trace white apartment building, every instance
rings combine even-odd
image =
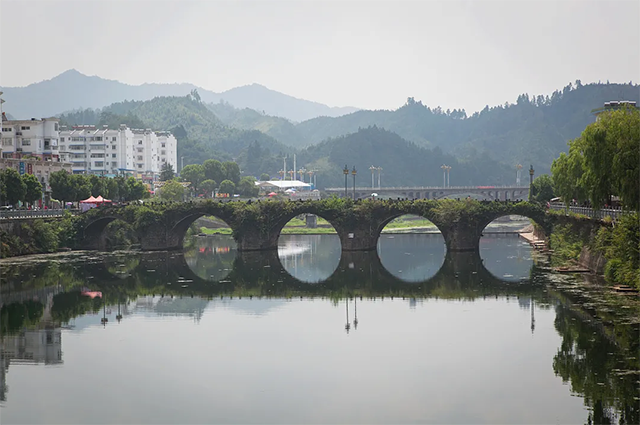
[[[58,145],[59,137],[59,118],[48,118],[25,120],[7,120],[4,112],[2,115],[2,127],[0,147],[2,154],[2,158],[20,158],[24,156],[29,156],[43,160],[55,161],[59,161],[59,149]]]
[[[166,131],[158,133],[148,130],[130,129],[123,124],[117,129],[111,129],[106,126],[101,128],[84,125],[69,129],[63,128],[60,132],[60,152],[63,157],[73,164],[73,172],[104,175],[132,174],[140,178],[146,178],[152,180],[158,175],[164,162],[168,162],[174,166],[174,171],[177,160],[177,143],[175,137]]]

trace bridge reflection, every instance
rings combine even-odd
[[[411,281],[404,280],[390,272],[384,265],[376,251],[342,252],[337,267],[327,278],[316,282],[307,282],[293,275],[286,267],[276,251],[248,252],[231,250],[222,254],[200,253],[203,258],[196,262],[192,257],[173,252],[147,253],[141,256],[138,264],[127,279],[128,284],[143,285],[156,294],[169,293],[210,297],[219,295],[288,297],[293,295],[318,296],[411,296],[424,297],[437,296],[476,297],[482,295],[528,292],[528,278],[516,283],[492,274],[485,266],[478,252],[450,252],[446,254],[439,269],[428,278]],[[112,270],[119,270],[114,264],[123,260],[111,256],[102,263],[91,264],[89,271],[94,281],[106,283],[120,281],[122,276],[112,274]]]

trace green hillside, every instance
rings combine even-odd
[[[358,170],[357,179],[358,186],[368,186],[371,182],[370,165],[383,168],[382,179],[382,186],[431,186],[442,185],[442,175],[441,165],[446,164],[452,167],[450,174],[450,185],[498,185],[515,183],[515,172],[512,168],[497,161],[484,154],[470,154],[468,159],[458,159],[451,154],[444,153],[440,148],[429,149],[410,142],[387,130],[375,126],[361,129],[354,133],[325,141],[301,151],[298,155],[298,163],[308,169],[318,169],[317,181],[319,187],[342,187],[344,183],[343,169],[345,164]],[[350,175],[348,185],[352,184]]]

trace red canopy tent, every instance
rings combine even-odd
[[[100,195],[96,198],[95,199],[95,203],[99,204],[106,203],[110,203],[113,201],[104,198]]]
[[[96,203],[97,201],[97,199],[92,196],[90,196],[90,197],[84,200],[80,201],[80,203]]]

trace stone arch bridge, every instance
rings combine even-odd
[[[257,251],[277,249],[277,243],[281,230],[292,218],[304,214],[314,214],[327,220],[335,229],[340,239],[343,251],[360,251],[375,250],[381,231],[392,220],[403,215],[411,214],[423,217],[434,223],[442,233],[448,251],[478,251],[480,238],[486,225],[500,217],[510,215],[520,215],[532,219],[546,230],[550,228],[550,218],[540,204],[523,202],[432,200],[372,200],[356,201],[333,198],[319,201],[301,201],[227,202],[209,201],[194,203],[175,203],[166,205],[113,207],[94,209],[80,216],[79,227],[80,245],[87,249],[104,249],[106,245],[106,225],[117,219],[130,223],[137,230],[142,250],[162,250],[181,249],[186,231],[195,220],[203,216],[214,216],[224,221],[231,229],[239,251]]]

